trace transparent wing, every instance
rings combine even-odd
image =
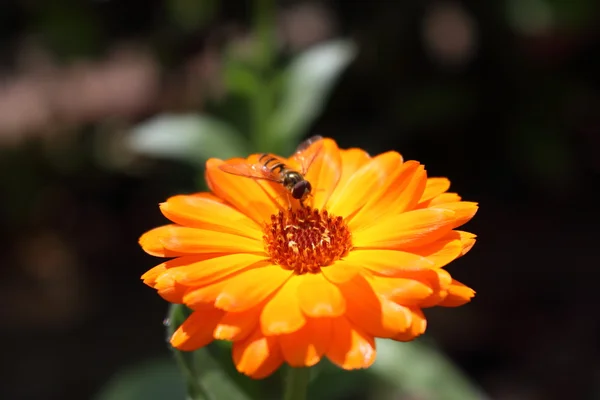
[[[241,163],[223,164],[219,165],[218,168],[223,171],[230,174],[251,178],[256,179],[260,179],[272,181],[280,183],[278,175],[273,173],[261,163],[257,163],[253,164],[244,162],[239,162]]]
[[[323,148],[323,138],[317,135],[310,138],[301,143],[297,148],[296,151],[292,157],[301,167],[301,172],[305,176],[307,172],[311,165]]]

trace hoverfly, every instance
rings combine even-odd
[[[292,158],[300,167],[300,171],[295,170],[287,165],[282,158],[269,153],[260,154],[256,163],[243,162],[231,164],[223,164],[218,167],[223,171],[235,175],[256,179],[261,179],[275,182],[282,185],[293,198],[299,200],[301,204],[311,195],[312,187],[309,181],[304,178],[309,168],[321,150],[323,145],[322,136],[313,136],[300,144],[297,148]]]

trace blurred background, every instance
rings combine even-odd
[[[464,199],[480,202],[480,212],[465,228],[480,237],[471,253],[448,267],[452,275],[478,291],[473,303],[457,309],[430,309],[428,335],[418,342],[433,352],[433,364],[444,364],[484,398],[507,400],[600,399],[600,319],[598,313],[598,240],[600,180],[600,3],[595,0],[408,1],[343,1],[93,0],[3,0],[0,7],[0,235],[6,249],[0,253],[0,293],[3,349],[0,399],[183,399],[183,385],[164,339],[167,304],[139,280],[140,275],[160,261],[143,253],[136,242],[142,232],[165,222],[156,205],[171,195],[203,190],[202,163],[210,156],[228,157],[261,150],[289,153],[306,135],[318,134],[335,138],[342,147],[363,147],[373,154],[393,149],[426,165],[430,176],[447,176]],[[403,375],[408,391],[378,390],[378,379],[350,391],[342,385],[328,399],[451,399],[443,394],[423,394],[442,382],[434,379],[419,387],[419,376]],[[418,366],[417,358],[396,359],[399,366]]]

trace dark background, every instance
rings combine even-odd
[[[480,236],[471,254],[448,267],[452,275],[478,291],[473,303],[457,309],[427,310],[430,337],[494,399],[600,399],[598,255],[600,140],[600,34],[599,2],[592,0],[405,1],[338,2],[280,2],[280,42],[292,53],[331,37],[352,37],[360,48],[358,58],[340,79],[321,117],[312,126],[311,133],[336,138],[341,147],[362,146],[373,154],[392,149],[425,164],[431,176],[448,176],[464,199],[480,202],[480,211],[465,229]],[[121,150],[119,140],[133,125],[158,113],[203,110],[209,97],[219,90],[213,85],[222,43],[242,41],[252,15],[249,2],[100,0],[4,1],[0,4],[0,234],[0,294],[3,350],[0,398],[39,399],[90,398],[121,368],[167,355],[162,324],[168,305],[139,281],[139,276],[158,261],[140,251],[136,241],[142,232],[164,222],[156,205],[171,194],[194,191],[199,172],[185,163],[144,158]]]

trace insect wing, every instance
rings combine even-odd
[[[323,148],[323,141],[321,136],[314,136],[302,142],[298,147],[293,157],[296,161],[301,167],[301,173],[305,176],[309,168]]]
[[[227,173],[240,176],[256,179],[261,179],[279,182],[278,177],[274,174],[267,168],[261,163],[255,163],[255,164],[240,162],[242,163],[223,164],[219,165],[219,169]]]

